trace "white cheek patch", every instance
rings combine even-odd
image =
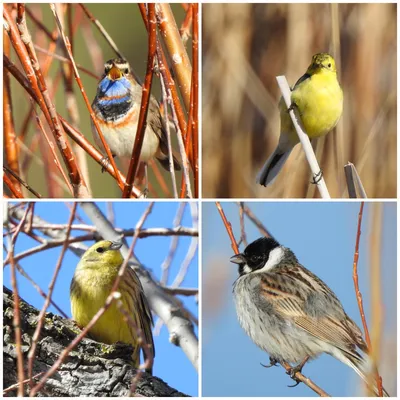
[[[246,263],[243,268],[243,273],[247,274],[253,271],[251,269]]]
[[[277,247],[270,252],[268,261],[267,261],[263,267],[259,269],[254,271],[254,273],[261,273],[266,272],[274,267],[280,263],[284,257],[284,249],[280,247]]]

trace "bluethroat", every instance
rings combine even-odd
[[[97,92],[92,107],[103,135],[110,148],[112,155],[122,157],[130,157],[132,153],[139,117],[142,93],[142,87],[135,79],[131,73],[129,63],[122,58],[110,59],[105,64],[105,71],[98,85]],[[145,134],[140,156],[140,161],[147,162],[155,157],[165,169],[169,171],[169,164],[167,138],[164,124],[157,101],[152,94],[150,100]],[[98,148],[103,149],[102,142],[92,122],[92,131]],[[174,157],[174,170],[180,170],[180,164]]]

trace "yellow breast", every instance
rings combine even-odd
[[[311,76],[295,86],[291,96],[292,103],[296,104],[301,119],[307,134],[312,139],[317,138],[326,134],[334,128],[341,116],[343,108],[343,92],[337,80],[336,73],[324,70]],[[281,131],[289,134],[292,143],[296,143],[299,141],[288,112],[282,109],[283,104],[281,106]]]
[[[75,290],[71,296],[71,309],[73,318],[80,327],[85,327],[93,317],[104,305],[107,298],[110,293],[119,268],[99,269],[85,269],[77,269],[74,278],[74,282],[75,288],[79,287],[79,290]],[[137,342],[137,335],[128,323],[124,319],[123,315],[117,307],[115,301],[113,303],[90,330],[90,337],[97,341],[108,344],[119,342],[129,343],[135,346]],[[134,314],[134,301],[130,291],[132,290],[123,277],[120,283],[121,300],[125,309],[132,315]],[[134,359],[138,359],[139,346],[134,353]]]

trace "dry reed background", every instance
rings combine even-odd
[[[203,197],[231,198],[262,197],[319,197],[314,186],[308,184],[311,179],[309,168],[300,144],[292,153],[283,170],[271,187],[265,188],[255,184],[256,174],[278,142],[280,125],[277,105],[280,95],[275,76],[285,75],[291,87],[306,70],[312,55],[318,52],[331,52],[336,60],[340,82],[344,91],[344,112],[336,131],[317,141],[316,154],[332,197],[348,197],[344,176],[343,166],[349,161],[355,164],[369,198],[395,198],[397,191],[397,51],[396,35],[397,4],[203,4],[203,13],[202,144]]]

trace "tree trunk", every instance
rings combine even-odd
[[[132,380],[138,371],[130,365],[130,358],[133,350],[132,346],[120,343],[109,345],[96,342],[90,339],[84,338],[68,355],[55,374],[50,377],[39,392],[37,396],[52,397],[75,397],[89,396],[114,397],[128,396]],[[33,376],[39,373],[48,371],[63,351],[80,332],[71,320],[64,319],[51,313],[45,313],[45,320],[38,343],[33,368]],[[13,293],[3,286],[4,334],[3,363],[3,385],[5,389],[18,382],[17,373],[17,352],[13,325],[14,303]],[[32,341],[32,337],[38,321],[39,311],[20,299],[20,321],[22,340],[22,352],[24,357],[25,379],[27,379],[27,357]],[[170,387],[160,379],[144,372],[135,386],[134,396],[181,397],[186,395]],[[17,395],[17,387],[3,395],[13,397]],[[29,385],[25,384],[25,396],[29,395]],[[33,381],[38,382],[42,376]]]

